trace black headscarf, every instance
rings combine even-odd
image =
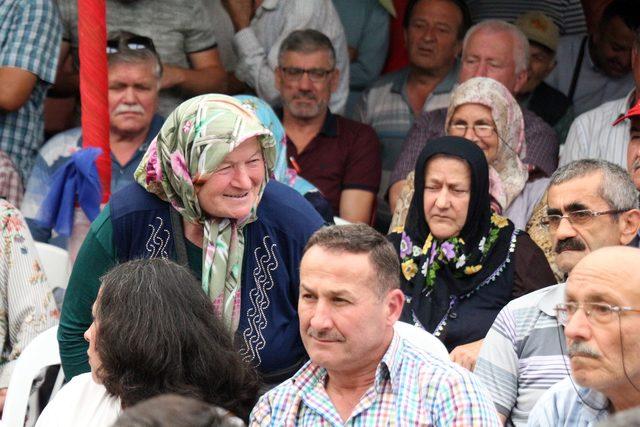
[[[425,286],[426,280],[421,268],[431,256],[431,250],[411,257],[418,267],[417,273],[409,279],[402,275],[403,289],[411,298],[406,305],[403,320],[411,322],[417,319],[430,332],[434,332],[447,312],[454,297],[463,298],[492,276],[504,263],[509,253],[514,227],[510,221],[501,217],[493,217],[490,205],[488,165],[483,151],[469,140],[459,137],[446,136],[428,141],[418,158],[415,169],[415,192],[408,211],[404,231],[390,234],[389,239],[399,251],[403,235],[408,236],[413,244],[422,247],[431,233],[424,214],[424,200],[425,172],[430,159],[437,155],[453,156],[462,160],[469,166],[471,173],[470,199],[465,223],[458,236],[465,242],[463,251],[467,266],[482,265],[480,270],[471,274],[463,273],[453,263],[435,260],[439,264],[433,289],[429,291]],[[484,255],[479,248],[481,241],[487,242],[492,232],[497,235],[488,251]],[[494,221],[501,223],[499,228]],[[513,286],[506,282],[504,286]],[[408,259],[401,257],[401,262]]]

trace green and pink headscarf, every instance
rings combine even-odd
[[[243,103],[227,95],[209,94],[196,97],[184,102],[172,112],[165,122],[160,132],[150,145],[134,176],[137,182],[148,191],[169,202],[189,222],[202,225],[204,229],[203,252],[202,287],[211,298],[215,308],[231,332],[235,332],[239,323],[241,273],[244,248],[243,227],[256,220],[257,207],[275,163],[276,141],[271,131],[260,121],[249,103]],[[210,177],[227,155],[245,141],[256,136],[261,146],[265,165],[265,179],[249,215],[243,219],[217,218],[209,216],[200,208],[194,183],[204,181]]]

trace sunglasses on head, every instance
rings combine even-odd
[[[116,53],[124,49],[135,50],[140,50],[145,49],[156,53],[155,47],[153,42],[149,37],[126,33],[117,33],[108,38],[106,50],[108,54]]]

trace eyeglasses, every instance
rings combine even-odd
[[[107,41],[106,54],[111,54],[116,53],[124,49],[135,50],[141,50],[145,49],[157,53],[152,39],[147,37],[122,31],[110,34]]]
[[[595,324],[607,324],[613,319],[613,313],[620,315],[625,312],[640,312],[640,309],[633,307],[628,307],[612,306],[605,303],[590,302],[580,303],[570,302],[556,305],[555,309],[558,321],[561,325],[566,326],[576,312],[581,308],[584,310],[585,315],[589,321]]]
[[[556,215],[558,214],[547,215],[541,218],[540,223],[549,229],[554,230],[558,228],[562,219],[565,218],[574,226],[580,226],[588,223],[596,217],[603,215],[616,214],[622,213],[627,211],[630,209],[617,209],[597,212],[587,209],[583,210],[578,210],[570,212],[564,215]]]
[[[480,138],[487,138],[491,136],[495,131],[497,135],[497,131],[494,126],[483,124],[475,124],[471,126],[461,123],[453,123],[449,125],[449,134],[453,136],[464,136],[466,133],[469,127],[473,128],[475,134]]]
[[[305,73],[308,74],[309,78],[312,82],[318,83],[324,81],[328,75],[334,71],[334,69],[329,69],[315,68],[307,69],[295,67],[280,67],[280,69],[283,73],[285,78],[291,81],[299,81]]]

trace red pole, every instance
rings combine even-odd
[[[92,147],[102,148],[102,154],[95,160],[102,187],[102,202],[106,203],[110,198],[111,166],[109,135],[108,88],[106,44],[106,11],[105,0],[78,0],[78,22],[79,44],[80,75],[81,114],[83,141],[83,148]]]

